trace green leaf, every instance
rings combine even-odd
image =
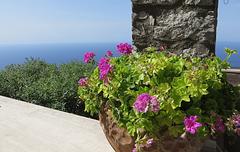
[[[233,50],[228,48],[225,48],[225,53],[226,51],[227,55],[231,56],[233,54],[237,54],[237,50]]]
[[[167,83],[160,83],[158,87],[158,93],[160,94],[164,94],[168,93],[171,88],[171,86]]]
[[[168,128],[169,132],[169,134],[173,136],[174,137],[179,137],[179,135],[183,133],[183,127],[181,126],[172,126]]]

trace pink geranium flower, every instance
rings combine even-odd
[[[90,63],[88,62],[92,61],[95,56],[96,55],[92,52],[88,52],[84,54],[84,62],[86,63]]]
[[[130,44],[126,43],[121,43],[117,45],[117,50],[122,54],[123,54],[127,55],[132,53],[133,49],[133,48]]]
[[[213,128],[215,131],[223,133],[225,130],[225,126],[223,120],[219,117],[217,117],[216,121],[213,126]]]
[[[236,114],[232,116],[232,121],[236,128],[240,128],[240,114]]]
[[[158,112],[160,109],[159,100],[158,102],[157,97],[153,96],[152,95],[150,102],[151,111],[154,112]]]
[[[150,111],[154,112],[158,112],[160,110],[159,103],[159,102],[155,96],[151,96],[147,93],[142,93],[144,94],[140,94],[137,98],[133,106],[136,110],[136,111],[146,113],[150,108]]]
[[[191,134],[196,134],[197,131],[200,126],[201,128],[202,124],[198,122],[197,123],[197,118],[199,117],[196,116],[188,116],[190,117],[186,117],[184,121],[185,129],[185,130]]]
[[[108,74],[112,71],[112,67],[109,62],[110,62],[110,59],[108,58],[101,58],[98,64],[98,68],[100,72],[100,79],[103,80],[105,81],[103,82],[108,82],[108,77],[107,79]]]
[[[132,150],[132,152],[137,152],[137,148],[135,146]]]
[[[82,86],[87,86],[88,82],[88,78],[86,76],[85,78],[81,78],[78,82],[79,85]]]
[[[142,93],[144,94],[140,94],[137,98],[134,104],[134,108],[139,112],[145,112],[143,113],[147,112],[149,107],[148,108],[151,98],[151,96],[147,93]]]
[[[145,146],[148,148],[151,148],[149,147],[153,146],[154,142],[154,139],[152,138],[150,139],[148,139]]]
[[[108,57],[112,57],[113,55],[112,51],[108,50],[106,54]]]

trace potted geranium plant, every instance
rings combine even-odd
[[[218,57],[211,56],[204,58],[195,57],[191,58],[185,58],[151,47],[147,48],[144,52],[137,53],[130,44],[122,43],[117,46],[117,50],[123,55],[119,57],[112,57],[112,52],[108,51],[105,57],[100,59],[96,68],[90,77],[79,79],[79,96],[85,103],[86,111],[92,114],[99,113],[100,117],[100,123],[109,141],[114,149],[121,152],[153,151],[173,152],[171,151],[197,152],[201,150],[201,146],[207,139],[218,136],[229,130],[226,124],[228,120],[236,109],[236,95],[235,88],[226,82],[226,77],[221,68],[228,68],[229,64],[225,61],[221,61]],[[84,62],[95,64],[94,59],[94,53],[91,52],[84,55]],[[232,50],[227,50],[229,56],[236,52]]]

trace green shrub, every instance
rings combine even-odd
[[[37,59],[30,58],[25,60],[27,61],[23,64],[13,64],[8,66],[0,72],[0,95],[6,96],[17,99],[44,106],[68,112],[75,113],[81,115],[89,115],[83,112],[84,106],[79,99],[77,94],[78,82],[79,78],[83,77],[88,76],[93,69],[95,65],[85,65],[79,61],[73,61],[66,64],[62,64],[58,66],[54,64],[49,64],[44,61]]]
[[[38,59],[35,60],[31,58],[30,59],[26,59],[26,61],[23,65],[18,64],[14,64],[7,66],[5,70],[1,71],[1,89],[0,91],[1,95],[9,96],[10,97],[19,98],[21,95],[21,90],[25,87],[27,87],[32,84],[32,82],[36,81],[43,76],[48,77],[51,72],[49,71],[56,71],[57,69],[53,65],[49,65],[45,62]]]

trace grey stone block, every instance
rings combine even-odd
[[[132,0],[133,4],[133,25],[132,29],[133,33],[133,40],[134,44],[137,48],[141,50],[145,47],[152,45],[158,47],[162,45],[166,46],[174,52],[178,52],[186,49],[190,49],[194,48],[198,51],[203,52],[199,49],[204,49],[208,50],[212,53],[216,52],[215,51],[216,32],[217,20],[217,10],[218,0]]]
[[[185,0],[185,4],[188,5],[192,5],[207,6],[213,6],[214,5],[214,1],[216,0]]]

